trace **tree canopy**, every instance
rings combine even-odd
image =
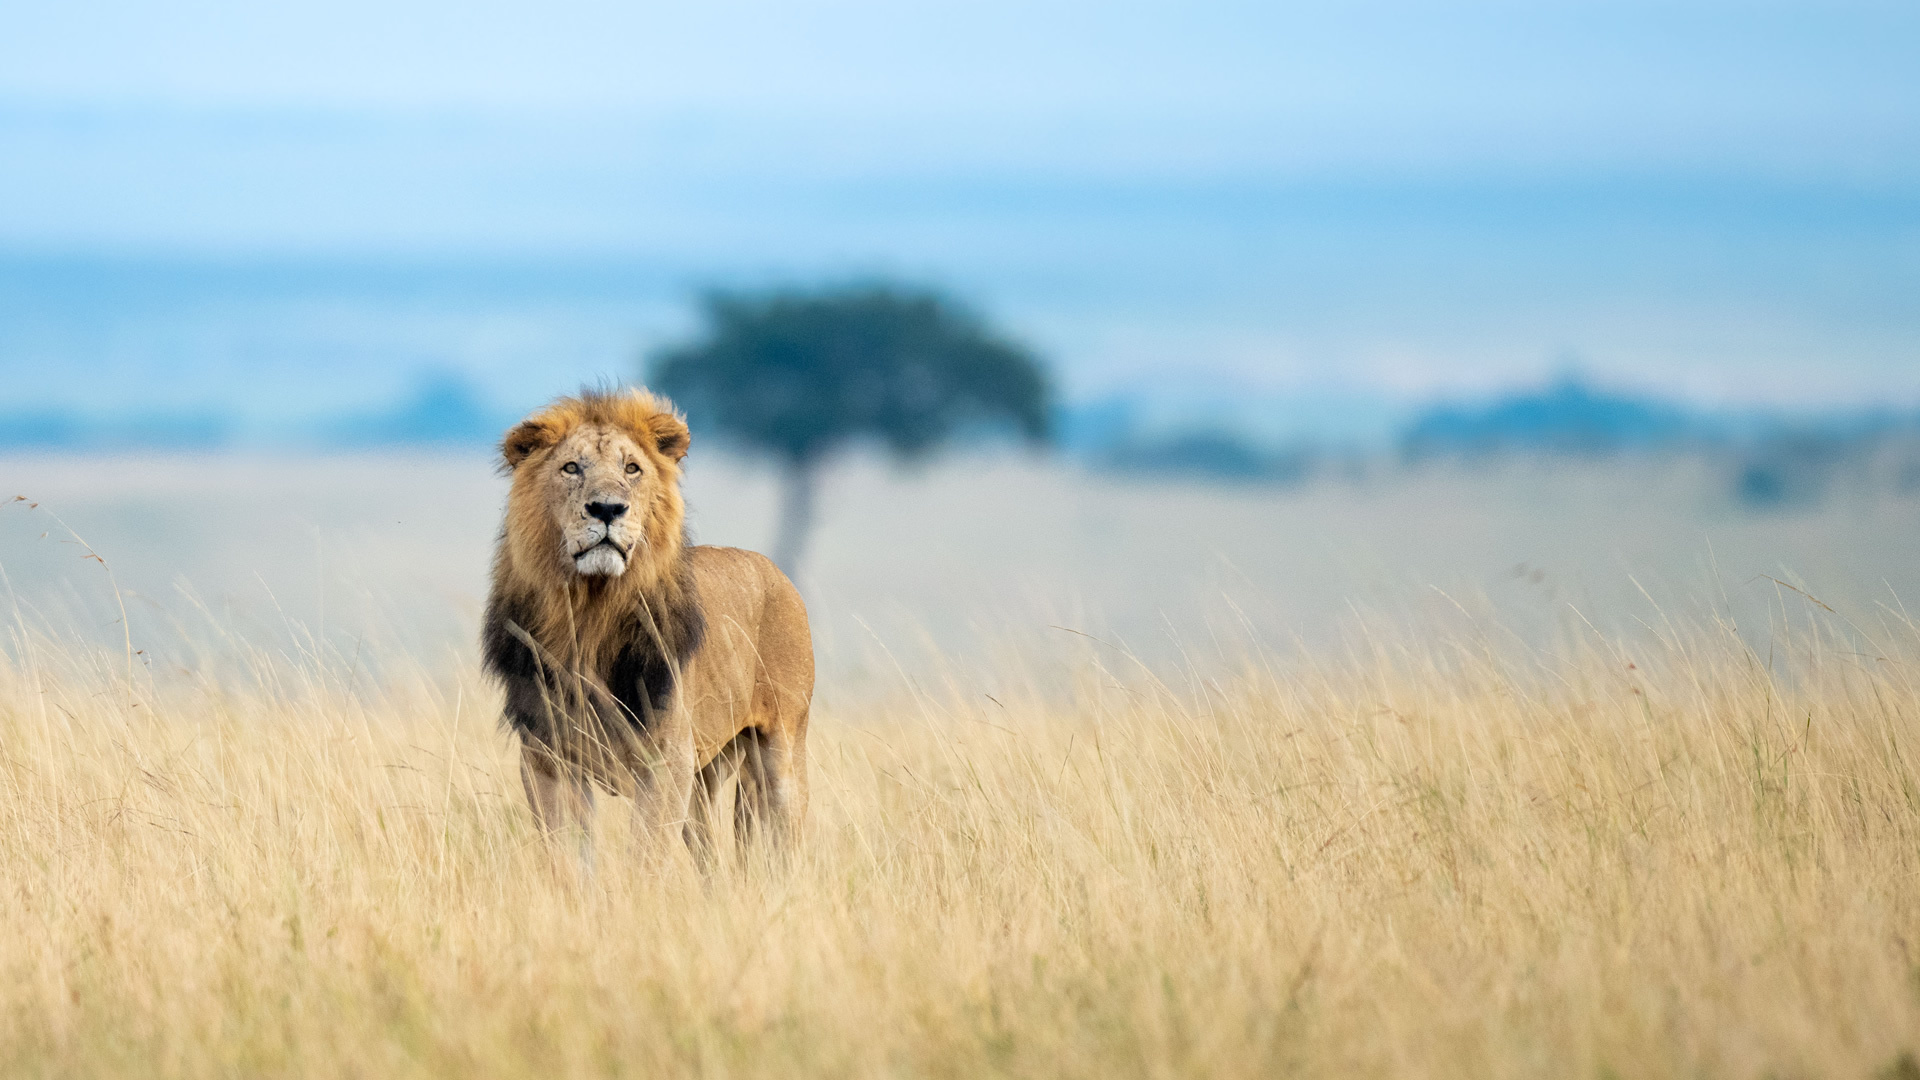
[[[1031,352],[995,334],[970,312],[931,292],[875,284],[815,292],[711,293],[703,301],[707,330],[702,340],[661,352],[655,359],[649,381],[707,425],[737,441],[796,465],[811,464],[852,441],[873,438],[903,457],[924,454],[969,425],[1010,425],[1031,440],[1045,440],[1050,430],[1051,391],[1044,371]]]

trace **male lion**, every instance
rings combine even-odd
[[[736,549],[688,544],[679,472],[691,435],[669,402],[641,390],[586,392],[542,407],[506,434],[501,449],[512,484],[496,553],[483,631],[485,667],[505,685],[505,722],[520,735],[522,776],[535,817],[550,835],[572,814],[583,829],[582,852],[588,859],[595,785],[636,799],[644,841],[655,843],[679,827],[701,861],[711,858],[713,804],[737,776],[734,819],[740,841],[762,830],[779,842],[794,837],[808,801],[804,745],[814,678],[810,632],[803,602],[790,581],[763,555]]]

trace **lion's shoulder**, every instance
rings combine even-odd
[[[688,557],[702,606],[710,615],[723,613],[758,623],[771,615],[776,622],[787,622],[796,618],[803,627],[806,620],[804,604],[796,587],[770,558],[758,552],[739,548],[702,545],[691,548]]]
[[[697,586],[703,606],[744,607],[758,610],[772,596],[794,591],[792,584],[772,560],[757,552],[740,548],[702,545],[694,547],[688,552],[688,564]]]
[[[726,546],[698,545],[690,548],[689,557],[697,575],[721,575],[736,578],[761,580],[776,576],[785,581],[785,576],[768,556],[751,550]]]

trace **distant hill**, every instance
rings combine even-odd
[[[30,409],[0,412],[0,451],[93,450],[113,451],[159,447],[188,450],[216,450],[231,443],[234,425],[225,417],[217,414],[163,412],[92,415],[69,409]]]
[[[334,445],[357,447],[403,445],[484,445],[494,441],[518,416],[488,405],[469,382],[449,372],[429,372],[422,376],[409,397],[386,410],[350,416],[332,424],[323,434],[324,441]]]
[[[1315,454],[1306,449],[1272,450],[1229,432],[1204,430],[1178,433],[1156,438],[1133,439],[1109,448],[1094,460],[1097,467],[1110,471],[1173,477],[1200,477],[1215,480],[1272,485],[1295,484],[1307,478],[1316,464]]]
[[[96,414],[70,409],[35,409],[0,411],[0,450],[124,451],[137,449],[216,450],[241,445],[301,449],[351,449],[409,445],[484,446],[493,442],[518,416],[485,401],[468,381],[448,372],[424,372],[408,395],[385,408],[341,415],[315,422],[246,428],[233,417],[210,412],[124,411]]]
[[[1709,462],[1717,493],[1707,496],[1755,511],[1815,505],[1842,488],[1908,497],[1920,494],[1920,409],[1882,406],[1809,412],[1710,409],[1645,394],[1596,386],[1574,375],[1534,388],[1509,390],[1484,400],[1442,402],[1413,413],[1390,443],[1403,465],[1442,461],[1470,463],[1517,457],[1596,459],[1625,454],[1684,453]],[[1075,418],[1091,437],[1076,449],[1092,467],[1107,471],[1278,486],[1324,477],[1368,475],[1393,457],[1386,446],[1338,447],[1307,441],[1278,442],[1251,437],[1246,430],[1223,426],[1160,433],[1139,431],[1123,410],[1110,407]]]
[[[1404,458],[1467,457],[1506,452],[1541,452],[1578,455],[1601,455],[1629,450],[1666,449],[1715,441],[1725,436],[1727,424],[1721,420],[1657,398],[1596,388],[1570,375],[1542,389],[1512,392],[1483,403],[1446,403],[1433,406],[1416,415],[1399,439]]]

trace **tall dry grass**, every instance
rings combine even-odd
[[[713,879],[640,877],[621,859],[620,803],[605,803],[598,876],[582,881],[533,834],[491,691],[471,668],[391,665],[376,678],[342,658],[249,651],[169,674],[16,626],[0,684],[0,1076],[1247,1076],[1911,1077],[1920,1040],[1920,632],[1900,620],[1867,634],[1809,606],[1824,622],[1775,627],[1768,656],[1726,626],[1656,627],[1624,644],[1589,636],[1548,656],[1466,634],[1412,646],[1373,641],[1342,660],[1252,658],[1156,678],[1098,642],[987,697],[963,672],[873,703],[821,708],[811,738],[814,810],[803,852],[785,873],[750,865]]]

